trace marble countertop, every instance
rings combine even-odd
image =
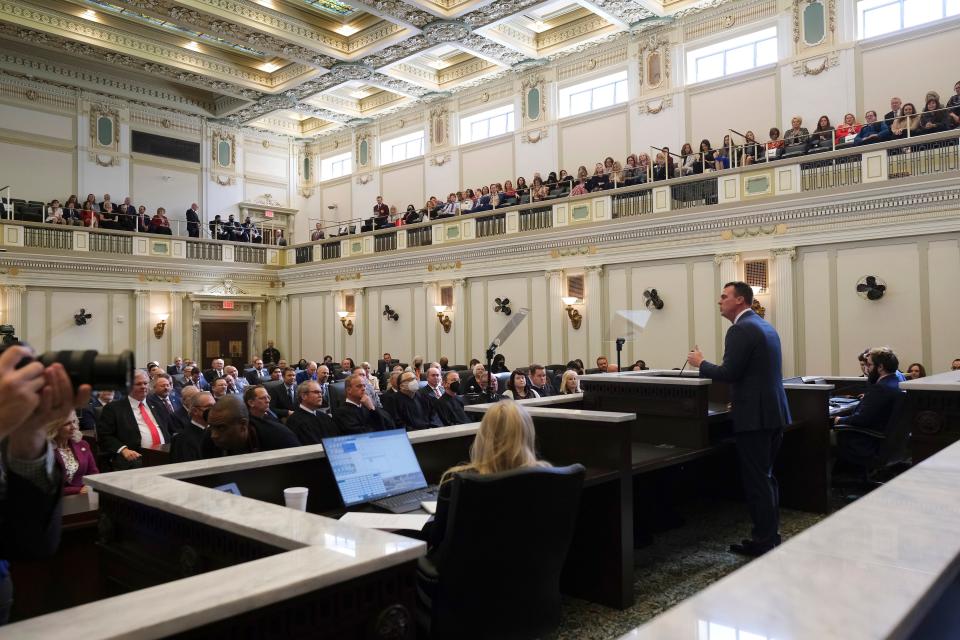
[[[752,638],[847,640],[854,638],[906,638],[959,571],[960,547],[960,442],[932,457],[696,595],[627,634],[621,640],[661,639]]]
[[[561,406],[556,407],[546,406],[526,406],[527,412],[534,418],[541,417],[548,418],[578,420],[595,422],[614,423],[629,422],[636,419],[636,413],[598,411],[574,409],[568,409]],[[469,412],[484,413],[497,403],[486,403],[466,406],[465,410]]]
[[[660,369],[654,369],[643,371],[631,371],[608,373],[601,373],[585,375],[580,377],[581,383],[594,381],[627,383],[636,384],[676,385],[685,386],[702,386],[711,384],[711,380],[707,378],[700,378],[698,370],[686,368],[680,377],[680,370]]]
[[[937,374],[914,380],[910,380],[900,383],[900,388],[909,391],[960,391],[960,371],[951,371]]]
[[[166,636],[414,559],[426,553],[425,543],[390,533],[347,525],[337,520],[181,481],[185,478],[322,458],[324,454],[322,444],[89,476],[84,481],[97,492],[90,494],[95,501],[99,493],[109,493],[284,549],[284,553],[38,617],[4,627],[4,635],[21,638],[132,637],[147,639]],[[413,443],[475,435],[480,423],[460,425],[412,432],[408,435]],[[87,498],[72,502],[88,504]]]

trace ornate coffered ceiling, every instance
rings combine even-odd
[[[126,86],[145,101],[189,111],[236,125],[249,125],[304,138],[394,110],[439,92],[448,92],[615,35],[642,28],[645,23],[661,23],[664,16],[722,4],[725,0],[257,0],[0,0],[0,70],[63,82],[65,78],[85,89]]]

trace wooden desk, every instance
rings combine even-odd
[[[170,464],[170,443],[160,445],[147,447],[142,448],[143,463],[143,467],[147,467]]]
[[[913,462],[917,463],[960,440],[960,372],[952,371],[916,380],[911,380],[900,383],[900,388],[906,391],[905,410],[911,415],[911,451]]]

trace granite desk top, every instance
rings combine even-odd
[[[909,391],[960,391],[960,371],[950,371],[929,376],[915,380],[910,380],[900,383],[900,388]]]
[[[547,406],[536,406],[526,405],[527,412],[534,418],[540,417],[547,418],[577,420],[594,422],[615,423],[630,422],[636,419],[636,413],[599,411],[563,408],[562,406],[555,407]],[[465,407],[466,412],[484,413],[497,403],[485,403],[483,404],[469,405]]]
[[[854,638],[906,638],[960,571],[960,508],[956,499],[960,492],[960,443],[956,443],[718,582],[624,636],[621,640],[661,639],[752,638],[847,640]]]
[[[631,371],[608,373],[601,373],[585,375],[580,377],[581,383],[594,381],[601,382],[615,382],[633,384],[642,384],[692,386],[703,386],[711,384],[711,380],[707,378],[700,378],[698,370],[686,368],[680,376],[681,371],[666,369],[654,369],[642,371]]]
[[[176,633],[415,559],[427,551],[423,542],[390,533],[346,525],[337,520],[181,481],[179,479],[323,458],[323,446],[316,445],[88,476],[84,482],[99,493],[108,493],[288,550],[276,555],[30,619],[3,628],[5,635],[21,638],[157,638]],[[412,432],[408,435],[413,443],[475,435],[480,423],[460,425]],[[88,501],[97,499],[97,492],[81,500],[89,508]]]

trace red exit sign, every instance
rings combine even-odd
[[[274,212],[271,210],[267,210],[264,212],[264,216],[268,218],[273,218],[274,216]]]
[[[223,309],[228,310],[233,310],[234,308],[234,301],[222,301]]]

